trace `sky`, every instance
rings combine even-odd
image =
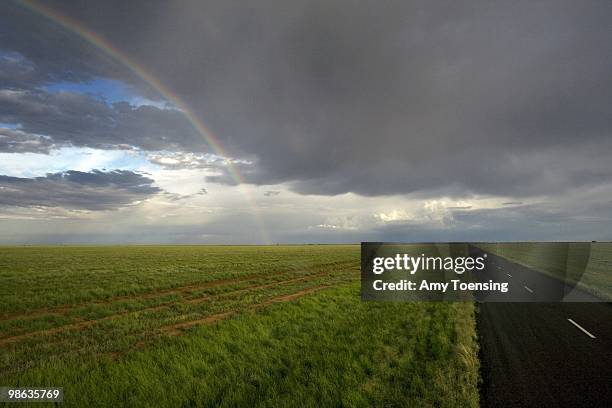
[[[612,3],[605,1],[474,2],[376,1],[133,1],[98,2],[0,2],[0,244],[75,243],[207,243],[224,244],[463,241],[612,240]]]

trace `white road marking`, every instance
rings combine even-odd
[[[533,290],[526,286],[524,286],[525,289],[531,293],[533,293]]]
[[[595,339],[596,337],[570,318],[566,319],[584,333],[591,338]]]
[[[512,277],[512,275],[508,273],[507,276]]]

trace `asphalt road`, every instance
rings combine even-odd
[[[612,407],[612,303],[506,303],[508,296],[523,297],[525,301],[557,299],[560,294],[569,294],[569,298],[586,302],[598,300],[587,293],[566,286],[557,280],[540,273],[489,254],[486,273],[482,279],[509,283],[512,291],[507,294],[487,294],[487,303],[480,303],[477,320],[480,343],[481,373],[483,380],[481,388],[481,406],[499,407]]]

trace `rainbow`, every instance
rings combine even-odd
[[[269,236],[255,200],[243,185],[245,181],[238,170],[228,158],[229,156],[216,136],[181,98],[140,64],[113,45],[108,40],[79,23],[45,5],[33,0],[22,0],[19,2],[29,10],[50,20],[80,37],[126,67],[141,79],[152,87],[165,99],[181,111],[194,128],[204,139],[216,155],[225,159],[230,175],[238,185],[245,197],[260,231],[261,237],[265,244],[271,244]]]

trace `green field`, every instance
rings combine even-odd
[[[612,243],[543,243],[527,242],[525,243],[514,243],[476,244],[484,250],[499,255],[509,260],[526,266],[570,283],[607,301],[612,301]]]
[[[170,406],[330,406],[478,406],[478,366],[473,303],[361,303],[359,296],[359,246],[148,246],[85,247],[0,247],[0,386],[62,386],[65,406]]]

